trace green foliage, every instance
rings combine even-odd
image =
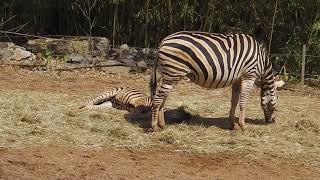
[[[64,63],[65,62],[70,61],[71,57],[70,59],[70,54],[65,54],[63,58]]]
[[[53,53],[50,49],[46,49],[46,51],[44,55],[45,59],[49,61],[53,60],[53,55],[52,57]]]
[[[281,77],[282,75],[282,80],[286,81],[290,80],[288,79],[290,78],[288,73],[287,72],[286,67],[284,64],[281,69],[279,74],[280,74]]]
[[[314,23],[311,27],[311,32],[309,41],[309,45],[313,47],[314,47],[317,52],[320,52],[320,42],[319,44],[320,40],[320,19],[319,21]]]

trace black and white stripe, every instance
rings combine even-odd
[[[244,34],[222,34],[199,32],[178,32],[167,37],[162,41],[158,49],[159,53],[150,82],[153,101],[153,107],[152,126],[153,130],[164,126],[164,119],[162,119],[162,107],[169,92],[173,87],[181,78],[186,76],[193,82],[203,87],[213,89],[226,87],[231,85],[233,86],[230,115],[230,119],[232,123],[232,128],[238,123],[242,129],[245,129],[244,119],[245,111],[245,102],[252,88],[256,78],[261,78],[262,89],[261,93],[262,107],[265,112],[266,121],[272,121],[274,108],[277,100],[274,77],[271,63],[266,56],[266,50],[262,42],[261,44],[251,36]],[[238,102],[240,105],[240,111],[239,122],[235,123],[234,113]],[[157,69],[161,75],[162,79],[160,88],[157,91],[156,74]]]
[[[98,109],[111,108],[111,107],[122,110],[126,110],[130,112],[134,111],[137,112],[137,111],[142,112],[146,112],[150,110],[152,105],[151,97],[144,94],[138,90],[134,88],[130,87],[119,87],[103,93],[94,98],[83,103],[83,104],[76,108],[78,111],[92,109]]]

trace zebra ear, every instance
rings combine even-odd
[[[280,81],[276,81],[275,84],[276,89],[277,88],[281,87],[286,83],[282,80]]]

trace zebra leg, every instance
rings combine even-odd
[[[230,128],[231,130],[234,129],[234,128],[236,124],[235,118],[235,114],[236,108],[238,104],[240,95],[240,90],[241,86],[240,82],[238,82],[232,85],[232,90],[231,107],[229,116]]]
[[[112,103],[110,101],[106,101],[106,102],[101,103],[103,104],[95,105],[91,105],[87,106],[87,109],[103,109],[112,108]]]
[[[165,126],[165,124],[164,111],[162,107],[161,110],[159,112],[158,126],[163,129]]]
[[[251,90],[252,92],[255,79],[253,78],[249,78],[251,79],[243,79],[241,83],[241,89],[239,101],[240,111],[239,117],[239,121],[238,123],[240,127],[243,131],[246,129],[245,121],[245,113],[246,107],[245,109],[246,101],[249,97]]]
[[[172,89],[173,88],[172,83],[173,85],[172,81],[163,81],[160,88],[159,89],[155,95],[153,101],[152,111],[152,115],[151,130],[154,131],[158,131],[160,127],[161,128],[164,128],[165,123],[163,107],[166,99],[169,93]]]

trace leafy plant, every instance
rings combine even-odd
[[[46,49],[46,51],[44,55],[45,59],[49,61],[53,60],[53,55],[52,57],[53,53],[50,49]]]
[[[66,62],[71,60],[70,54],[65,54],[63,58],[63,61]]]

